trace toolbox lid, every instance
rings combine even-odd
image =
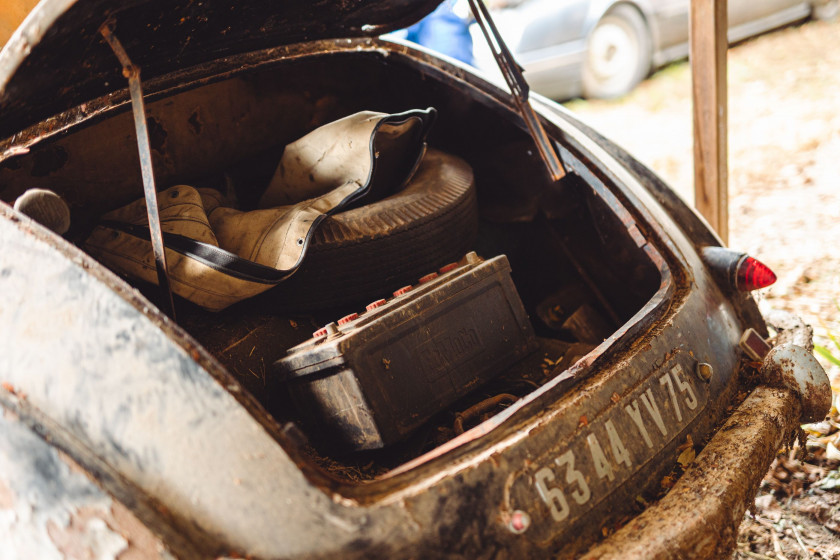
[[[211,0],[42,0],[31,12],[0,52],[0,139],[7,138],[19,131],[87,101],[126,88],[126,82],[117,59],[98,31],[107,20],[113,22],[114,34],[122,43],[134,64],[140,67],[144,80],[230,55],[306,41],[347,37],[375,36],[411,25],[432,11],[441,0],[282,0],[278,2]]]

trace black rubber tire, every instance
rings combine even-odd
[[[607,99],[619,97],[629,92],[650,73],[652,60],[652,40],[644,18],[638,10],[629,5],[618,5],[605,14],[594,28],[587,39],[587,50],[582,69],[582,88],[584,97]],[[627,64],[620,64],[621,58],[613,59],[617,52],[619,56],[627,57]]]
[[[266,294],[275,309],[290,312],[309,312],[358,303],[362,305],[390,295],[392,291],[408,284],[414,284],[421,277],[445,264],[460,259],[471,247],[477,234],[478,216],[473,173],[469,165],[460,158],[430,149],[425,155],[414,177],[402,191],[380,201],[328,217],[318,227],[301,266],[295,274]]]

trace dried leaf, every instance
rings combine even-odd
[[[840,490],[840,471],[835,470],[815,485],[825,491],[833,490]]]
[[[696,453],[693,447],[688,447],[680,454],[677,460],[678,462],[683,468],[687,468],[694,460],[696,456]]]
[[[833,460],[840,460],[840,450],[832,442],[828,442],[826,446],[826,458]]]

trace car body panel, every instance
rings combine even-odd
[[[741,361],[738,340],[745,327],[765,328],[753,300],[718,285],[699,257],[698,246],[719,244],[713,233],[655,177],[626,154],[547,101],[538,97],[534,103],[569,172],[578,175],[621,224],[623,235],[656,266],[661,281],[652,298],[591,353],[502,412],[431,451],[364,485],[335,480],[311,463],[293,425],[279,425],[211,354],[135,289],[73,245],[0,202],[0,290],[17,295],[13,305],[0,305],[0,407],[78,464],[108,495],[131,511],[173,555],[186,558],[219,555],[300,558],[335,556],[346,558],[473,557],[494,553],[498,557],[573,556],[635,511],[635,496],[658,489],[661,478],[675,467],[679,447],[706,439],[725,417],[736,392]],[[163,72],[153,71],[143,83],[150,101],[272,65],[357,56],[408,69],[430,83],[444,85],[454,98],[469,99],[524,130],[508,94],[460,66],[399,43],[363,37],[311,41],[232,54]],[[14,134],[1,142],[3,159],[125,110],[129,102],[124,82],[85,90],[93,96],[40,122],[43,112],[75,102],[67,96],[54,106],[33,101],[32,114],[19,117]],[[707,382],[694,372],[699,362],[710,364],[715,373]],[[5,89],[11,106],[24,101],[14,97],[32,84]],[[523,530],[513,522],[524,514],[530,522]],[[107,79],[120,80],[115,63]],[[521,196],[540,196],[522,186]]]
[[[100,488],[90,475],[68,456],[42,438],[42,434],[12,411],[16,406],[0,395],[0,465],[0,534],[2,541],[0,552],[4,558],[28,558],[95,557],[108,560],[131,555],[151,559],[169,558],[168,548],[122,504]]]
[[[100,39],[99,28],[105,20],[111,21],[116,34],[135,63],[143,69],[143,80],[232,54],[323,38],[374,36],[409,25],[433,10],[438,3],[434,0],[383,0],[375,2],[356,0],[344,2],[294,0],[283,2],[281,8],[274,4],[206,0],[202,2],[83,0],[46,0],[38,4],[0,52],[0,137],[6,138],[12,131],[28,126],[94,98],[119,90],[123,84],[113,78],[120,75],[121,67],[109,46]]]
[[[36,225],[5,210],[2,222],[3,255],[21,255],[3,278],[4,290],[24,294],[21,307],[4,309],[3,326],[28,335],[23,339],[7,331],[0,339],[16,343],[1,353],[8,384],[39,414],[49,414],[47,425],[66,427],[67,451],[89,469],[103,469],[98,476],[113,495],[167,503],[167,516],[142,519],[153,527],[170,524],[217,553],[236,551],[263,556],[303,557],[317,552],[358,550],[358,557],[409,555],[419,550],[473,554],[490,542],[518,553],[555,550],[558,539],[601,529],[590,521],[615,509],[615,500],[623,496],[623,507],[633,504],[627,497],[657,481],[672,466],[648,461],[660,452],[673,453],[691,432],[699,441],[720,415],[733,390],[738,368],[737,340],[742,329],[731,306],[708,275],[672,278],[669,271],[703,270],[691,244],[678,236],[676,242],[655,224],[671,222],[664,210],[643,204],[644,190],[604,153],[600,165],[620,187],[623,203],[589,169],[591,154],[564,152],[566,162],[590,180],[662,267],[663,284],[659,294],[626,325],[600,346],[593,360],[585,360],[515,406],[386,479],[363,488],[327,486],[287,453],[293,446],[244,394],[213,358],[129,287],[76,249]],[[592,464],[592,435],[617,474],[615,480],[591,481],[592,495],[566,523],[556,522],[533,477],[573,444],[579,467]],[[509,516],[521,509],[533,518],[535,530],[517,536],[506,527]],[[334,42],[332,49],[381,53],[385,43],[362,40]],[[625,442],[632,464],[648,465],[632,472],[614,460],[611,438]],[[698,359],[710,362],[720,374],[707,386],[692,373]],[[434,60],[406,51],[402,55],[414,59],[431,75],[451,70]],[[584,137],[566,122],[558,120],[548,129],[554,137]],[[647,415],[644,426],[656,446],[647,446],[627,407]],[[410,521],[422,511],[440,521],[428,527]],[[668,437],[655,435],[661,427],[644,402],[659,409]],[[73,346],[62,337],[72,323],[80,336]],[[684,342],[698,323],[708,338]],[[677,390],[675,402],[663,377],[671,375]],[[696,408],[681,408],[681,419],[672,404],[689,400]],[[504,100],[504,94],[484,86],[486,95]],[[667,323],[673,336],[657,336]],[[678,387],[688,382],[694,399]],[[586,380],[585,392],[569,391]],[[155,348],[156,359],[147,360],[149,348]],[[359,545],[360,541],[379,543],[372,548]],[[49,268],[49,275],[27,273]],[[464,519],[465,506],[474,513]]]

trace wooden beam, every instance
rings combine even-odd
[[[690,31],[690,56],[692,75],[694,148],[695,206],[717,232],[724,244],[728,243],[727,80],[727,0],[691,0]]]

